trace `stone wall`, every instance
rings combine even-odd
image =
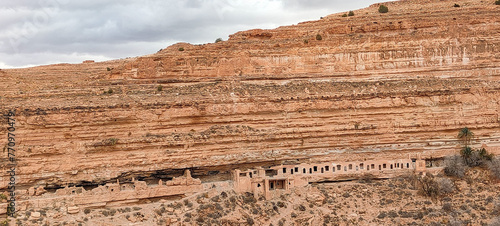
[[[118,181],[115,183],[109,183],[90,190],[86,190],[82,187],[67,187],[57,190],[53,193],[47,192],[41,187],[28,189],[25,195],[19,190],[16,202],[16,209],[19,211],[31,208],[43,208],[47,207],[62,208],[76,207],[76,209],[90,207],[104,207],[115,204],[132,203],[154,198],[159,198],[171,196],[183,196],[200,192],[204,189],[200,180],[191,177],[189,170],[186,170],[184,176],[175,178],[164,183],[160,180],[159,185],[149,185],[145,183],[147,182],[134,180],[132,183],[122,184]],[[0,206],[0,214],[6,213],[6,203]]]

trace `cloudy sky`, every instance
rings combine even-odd
[[[228,36],[238,31],[256,28],[274,28],[284,25],[289,25],[308,20],[316,20],[323,16],[333,13],[363,8],[380,1],[374,0],[142,0],[89,0],[85,1],[63,0],[16,0],[16,1],[0,1],[0,68],[22,67],[56,63],[78,63],[87,59],[99,61],[150,54],[177,42],[186,42],[197,44],[213,42],[219,37],[227,41]]]

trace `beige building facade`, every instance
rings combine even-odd
[[[389,178],[409,172],[425,173],[426,169],[426,161],[419,158],[409,158],[407,159],[385,160],[373,160],[353,162],[320,163],[312,164],[284,165],[271,167],[266,169],[262,168],[249,169],[244,171],[238,170],[234,170],[232,175],[235,191],[240,192],[248,192],[253,193],[256,198],[261,195],[268,199],[278,196],[283,192],[295,187],[305,186],[310,183],[328,181],[336,181],[358,179],[364,176],[369,176],[375,178]]]

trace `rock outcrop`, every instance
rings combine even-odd
[[[21,188],[51,185],[62,187],[67,184],[80,184],[90,182],[107,182],[139,175],[160,178],[180,175],[183,169],[192,169],[194,175],[209,175],[234,169],[288,161],[348,161],[383,158],[400,158],[412,153],[421,153],[424,158],[436,158],[456,151],[459,144],[456,138],[458,128],[469,127],[476,134],[475,145],[485,144],[497,150],[500,142],[500,7],[489,1],[408,1],[388,2],[389,13],[379,14],[376,5],[354,11],[355,16],[348,18],[335,13],[318,20],[273,29],[244,31],[231,35],[228,41],[205,45],[175,44],[152,55],[104,62],[87,62],[80,64],[61,64],[22,69],[3,70],[0,74],[1,111],[16,110],[17,185]],[[9,176],[2,170],[1,188],[6,188]],[[8,154],[4,152],[2,162],[4,168]],[[6,146],[6,138],[0,140],[0,145]],[[2,134],[8,132],[3,124]],[[456,2],[462,7],[452,7]]]

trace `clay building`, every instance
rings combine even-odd
[[[262,195],[267,199],[280,195],[284,191],[297,186],[304,186],[313,182],[350,180],[360,178],[361,176],[368,175],[375,178],[389,178],[409,172],[425,173],[426,169],[425,160],[420,160],[420,158],[407,158],[409,159],[386,160],[372,160],[360,162],[346,162],[324,163],[274,166],[266,169],[262,168],[250,169],[244,171],[238,170],[233,170],[233,179],[235,192],[249,192],[253,193],[255,197]]]

